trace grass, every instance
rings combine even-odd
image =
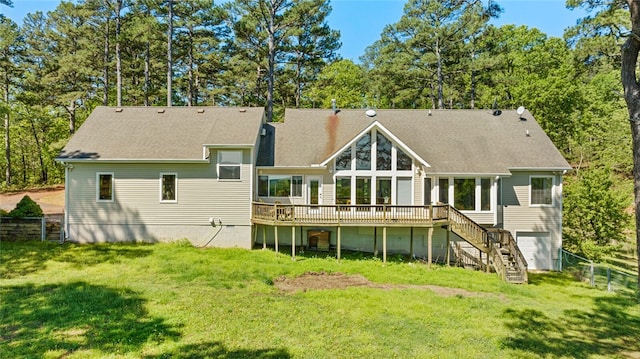
[[[289,256],[271,251],[230,249],[197,249],[185,244],[117,244],[83,245],[36,242],[4,243],[0,244],[0,358],[294,358],[540,358],[640,358],[640,307],[632,296],[608,293],[573,280],[571,276],[560,273],[531,274],[529,285],[511,285],[501,282],[495,275],[438,266],[428,269],[424,264],[407,262],[398,257],[384,265],[377,259],[355,254],[339,262],[330,256],[307,253],[293,262]],[[310,271],[361,274],[377,284],[420,284],[460,288],[479,295],[442,295],[427,289],[359,287],[283,293],[272,284],[281,276],[294,277]]]

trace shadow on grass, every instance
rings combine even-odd
[[[640,355],[640,312],[636,310],[633,297],[617,296],[600,297],[595,299],[595,306],[593,311],[565,310],[559,318],[550,318],[540,311],[529,309],[519,310],[507,309],[504,314],[508,319],[507,326],[513,334],[503,342],[505,346],[513,349],[535,354],[540,357],[573,357],[584,358],[596,355],[607,357],[636,357]]]
[[[565,272],[541,272],[539,273],[529,272],[528,277],[528,284],[533,285],[542,285],[563,286],[574,285],[577,280],[571,273]]]
[[[150,316],[145,307],[145,300],[139,297],[137,293],[128,289],[118,289],[94,285],[83,282],[77,282],[68,284],[36,286],[30,284],[0,288],[1,303],[0,311],[0,358],[42,357],[49,351],[54,351],[60,358],[78,350],[96,350],[105,353],[123,353],[137,351],[146,343],[159,343],[165,340],[178,338],[180,334],[175,327],[166,324],[164,319]]]
[[[106,262],[111,263],[117,263],[126,259],[148,256],[152,253],[152,249],[140,244],[97,244],[83,245],[68,243],[61,244],[53,242],[29,241],[27,242],[0,242],[0,278],[13,278],[37,272],[46,268],[46,262],[51,260],[70,263],[78,269]]]
[[[155,356],[144,356],[143,359],[159,359],[163,358],[180,359],[220,358],[223,359],[260,358],[266,359],[289,358],[292,356],[284,349],[267,349],[247,350],[243,349],[233,350],[228,350],[222,343],[216,342],[210,343],[194,344],[182,346],[175,350]]]
[[[326,259],[337,259],[337,253],[334,247],[327,251],[311,249],[300,250],[297,245],[296,250],[296,258],[299,259],[313,258]],[[383,257],[381,249],[378,254],[374,256],[374,253],[349,250],[342,249],[341,252],[341,259],[355,261],[359,260],[374,261],[382,261]],[[387,262],[393,263],[414,262],[425,262],[421,259],[413,258],[407,254],[389,253],[387,257]],[[291,245],[280,245],[278,252],[283,255],[291,256]],[[258,250],[264,248],[259,244],[253,247],[254,250]],[[273,251],[276,249],[272,246],[267,246],[267,250]]]

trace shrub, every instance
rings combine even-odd
[[[14,218],[33,217],[43,217],[44,214],[40,206],[27,195],[25,195],[16,206],[16,208],[12,210],[9,214],[9,216]]]

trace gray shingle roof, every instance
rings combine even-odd
[[[250,146],[255,144],[263,121],[264,108],[179,107],[124,107],[118,112],[114,107],[97,107],[91,114],[58,156],[58,160],[75,160],[86,159],[109,160],[203,160],[203,145],[234,146]]]
[[[285,114],[285,123],[273,123],[275,129],[274,166],[305,166],[322,163],[375,121],[382,125],[432,167],[426,169],[429,173],[470,174],[506,174],[515,169],[547,169],[558,170],[571,168],[529,112],[525,111],[521,118],[513,110],[504,110],[500,116],[493,116],[492,110],[431,110],[431,116],[428,110],[377,110],[375,118],[366,116],[364,110],[342,110],[334,116],[332,110],[308,110],[288,109]]]

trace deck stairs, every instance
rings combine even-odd
[[[450,230],[466,242],[453,242],[451,248],[454,254],[456,264],[462,267],[495,272],[504,280],[511,283],[527,283],[528,279],[527,272],[527,264],[513,237],[509,231],[497,228],[486,229],[475,222],[467,216],[450,206],[449,212]]]

